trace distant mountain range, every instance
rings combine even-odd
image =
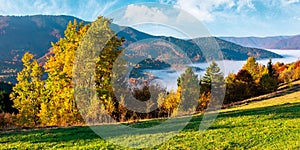
[[[22,68],[21,59],[24,53],[28,51],[35,54],[36,58],[40,58],[46,55],[49,55],[49,50],[51,47],[51,42],[57,42],[60,38],[64,36],[64,31],[69,21],[73,21],[75,19],[79,22],[83,21],[83,20],[70,16],[55,16],[38,15],[34,16],[24,16],[20,17],[10,16],[0,16],[0,80],[10,81],[14,82],[16,73],[18,71]],[[254,56],[259,59],[270,58],[280,58],[281,56],[274,53],[257,48],[247,48],[231,42],[227,42],[226,40],[214,37],[199,38],[190,40],[185,40],[172,37],[157,36],[153,36],[139,31],[129,27],[123,27],[113,24],[111,28],[114,30],[121,30],[118,34],[119,37],[125,37],[125,41],[124,45],[125,47],[131,44],[144,39],[157,39],[167,41],[174,44],[187,54],[188,57],[194,62],[204,62],[206,58],[205,58],[202,49],[210,49],[210,47],[205,47],[208,41],[214,40],[218,43],[225,59],[236,60],[245,60],[250,56]],[[277,38],[287,40],[287,37]],[[205,46],[198,47],[199,44]],[[289,47],[289,44],[285,45]]]
[[[37,58],[43,56],[48,52],[51,47],[51,41],[56,42],[59,38],[63,36],[64,31],[69,20],[73,20],[75,17],[65,16],[45,16],[40,15],[36,16],[25,16],[21,17],[9,16],[0,16],[0,80],[11,81],[15,81],[16,72],[20,70],[22,66],[21,61],[20,61],[25,52],[28,51],[36,55]]]
[[[221,39],[238,44],[244,46],[249,47],[253,47],[267,49],[277,49],[288,50],[286,49],[293,50],[299,50],[300,48],[300,35],[296,35],[294,36],[282,36],[264,37],[220,37]]]

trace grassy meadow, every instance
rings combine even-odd
[[[168,141],[148,149],[300,149],[300,91],[297,90],[281,96],[254,102],[221,110],[219,115],[212,126],[207,130],[203,132],[198,131],[199,126],[202,116],[198,115],[194,116],[185,128],[177,135]],[[82,127],[57,128],[47,129],[43,129],[20,131],[3,131],[0,135],[0,149],[128,149],[128,148],[115,145],[101,138],[88,127]],[[128,125],[143,128],[159,124],[160,120],[150,120]],[[130,139],[130,135],[125,135],[121,141],[126,143]],[[150,134],[139,136],[154,136]]]

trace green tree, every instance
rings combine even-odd
[[[96,42],[102,43],[102,50],[97,58],[96,62],[95,79],[97,93],[102,104],[105,109],[109,114],[113,114],[113,112],[117,110],[115,109],[117,106],[116,99],[111,82],[112,81],[113,73],[112,68],[113,70],[114,63],[122,51],[121,49],[122,43],[122,39],[119,39],[113,30],[110,29],[110,27],[112,20],[103,17],[99,17],[96,21],[95,26],[97,27],[91,28],[95,31],[90,31],[100,36],[97,30],[101,29],[102,35],[103,37],[99,39],[92,38],[91,41]],[[106,41],[104,41],[104,40],[106,39],[110,39]]]
[[[262,94],[267,93],[273,92],[277,90],[278,86],[278,79],[273,77],[268,74],[264,74],[260,80],[259,84],[261,88]]]
[[[263,74],[261,78],[260,79],[259,83],[262,93],[262,94],[272,92],[277,90],[279,81],[278,79],[278,75],[276,71],[273,66],[272,61],[271,59],[270,59],[267,65],[267,72]]]
[[[118,109],[118,105],[116,96],[114,94],[112,83],[112,79],[114,75],[112,70],[115,62],[119,55],[122,51],[121,47],[122,45],[122,39],[118,39],[117,35],[110,28],[112,20],[108,19],[104,17],[100,16],[96,21],[92,22],[91,26],[85,37],[82,41],[77,55],[75,69],[79,72],[75,72],[76,84],[76,95],[78,100],[80,101],[78,107],[79,107],[84,118],[88,115],[90,119],[91,118],[99,116],[103,116],[101,111],[97,111],[94,107],[99,107],[103,110],[108,114],[115,118],[120,115],[116,116]],[[94,101],[92,106],[91,100],[88,98],[96,94],[98,96],[98,100]],[[84,66],[81,64],[85,64]]]
[[[200,92],[199,81],[198,76],[196,75],[191,67],[188,67],[183,74],[181,74],[178,81],[179,81],[180,89],[181,90],[180,97],[180,102],[182,107],[179,109],[183,109],[181,110],[186,111],[195,110],[197,106],[197,103]]]
[[[273,66],[272,61],[272,59],[270,59],[267,65],[268,73],[269,76],[271,77],[275,77],[276,73],[276,71]]]
[[[224,76],[221,70],[218,66],[218,64],[214,61],[213,60],[209,67],[206,68],[206,72],[202,78],[201,79],[201,83],[200,81],[201,87],[201,93],[204,93],[211,92],[212,86],[212,82],[217,83],[224,83]]]
[[[17,78],[17,83],[13,88],[13,90],[10,96],[14,103],[14,108],[18,109],[18,115],[19,119],[18,120],[20,124],[27,126],[34,126],[38,125],[40,120],[38,116],[38,115],[40,111],[40,106],[43,99],[44,85],[43,80],[42,82],[41,77],[43,74],[42,68],[38,64],[37,60],[33,59],[33,55],[27,52],[23,55],[22,61],[24,65],[24,67],[22,71],[18,73]]]
[[[220,107],[216,105],[220,105],[219,102],[222,101],[224,93],[223,92],[225,91],[223,91],[225,87],[224,75],[218,65],[215,61],[212,61],[212,62],[209,67],[206,68],[206,72],[200,81],[200,91],[201,93],[199,102],[201,105],[206,107],[208,105],[204,103],[206,103],[209,102],[216,107]],[[200,109],[200,110],[206,108],[197,108]],[[206,100],[209,99],[211,100]]]
[[[239,100],[239,97],[238,99],[236,92],[237,92],[236,90],[237,88],[236,75],[232,73],[230,74],[226,77],[226,92],[224,102],[224,104],[229,104],[235,101],[235,100]]]

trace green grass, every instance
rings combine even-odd
[[[246,105],[233,107],[228,109],[222,110],[212,126],[207,130],[203,132],[198,131],[199,126],[202,116],[195,116],[182,131],[168,141],[151,148],[152,149],[300,149],[300,91],[282,96],[266,100],[250,103]],[[23,131],[4,133],[0,135],[0,149],[126,149],[128,148],[115,145],[102,139],[88,127],[73,127],[69,128],[49,129],[27,131]],[[158,132],[151,134],[151,132],[136,136],[138,137],[134,139],[129,135],[123,135],[119,142],[128,143],[129,140],[136,140],[137,142],[144,137],[151,137],[162,134]],[[128,125],[140,128],[152,126],[160,124],[160,120],[154,120],[136,124]],[[179,118],[177,123],[170,123],[170,129],[181,123]],[[111,125],[112,129],[115,126]]]

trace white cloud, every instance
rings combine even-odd
[[[63,14],[66,15],[70,15],[84,19],[90,20],[91,21],[95,19],[100,15],[102,15],[118,2],[118,0],[100,0],[102,1],[96,0],[83,1],[65,0],[60,1],[56,0],[47,0],[49,1],[41,0],[16,0],[12,1],[8,0],[0,0],[0,15],[29,15],[40,14],[55,15],[59,15]]]
[[[177,0],[177,2],[175,5],[175,7],[177,7],[186,11],[198,18],[201,21],[205,21],[209,22],[214,20],[215,18],[215,16],[214,11],[219,8],[222,7],[222,9],[228,9],[233,7],[234,5],[235,7],[235,2],[231,0],[187,0]]]
[[[299,21],[300,21],[300,17],[295,17],[297,16],[293,17],[294,20]]]
[[[130,4],[125,11],[125,13],[123,19],[126,19],[121,21],[123,21],[130,24],[139,24],[145,22],[168,22],[168,16],[161,11],[160,9],[155,7],[151,8],[144,5],[138,5]]]
[[[39,0],[34,1],[22,0],[9,1],[5,0],[0,0],[1,5],[0,6],[0,13],[6,15],[22,15],[41,14],[56,14],[64,12],[67,10],[70,10],[71,7],[65,8],[62,7],[63,5],[66,1],[62,2],[61,1],[59,2],[55,0],[51,0],[47,1]]]
[[[99,2],[99,0],[91,0],[87,1],[80,1],[79,5],[79,9],[73,11],[78,11],[78,16],[82,16],[82,18],[89,19],[87,20],[91,21],[95,20],[98,16],[103,15],[109,11],[112,7],[118,3],[118,0],[112,0],[105,2],[103,1]]]
[[[299,3],[299,0],[281,0],[282,5],[285,6],[292,4]]]
[[[242,9],[246,7],[246,8],[255,9],[255,7],[252,1],[253,0],[239,0],[237,3],[237,11],[240,12],[241,10]]]
[[[161,35],[179,37],[183,38],[205,36],[209,35],[208,31],[196,17],[187,12],[180,9],[175,8],[172,6],[164,6],[157,4],[158,5],[149,4],[151,5],[141,4],[132,4],[128,6],[124,10],[120,10],[108,17],[114,18],[114,23],[118,24],[122,26],[130,26],[147,33],[154,35]]]

